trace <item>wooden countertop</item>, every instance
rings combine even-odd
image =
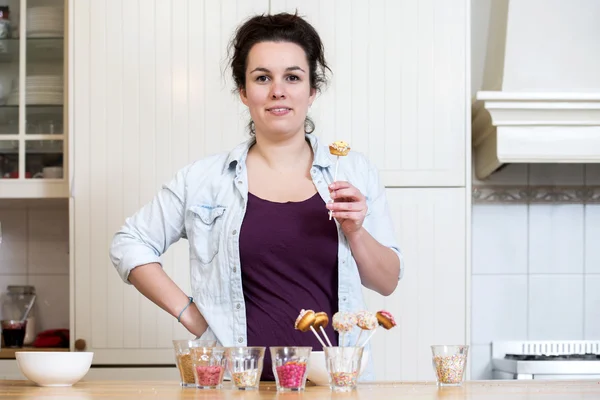
[[[354,399],[383,399],[387,400],[406,399],[482,400],[559,399],[600,399],[600,381],[586,381],[479,381],[467,382],[461,387],[450,387],[438,388],[434,383],[426,382],[373,383],[360,385],[356,391],[351,393],[332,393],[327,386],[307,386],[305,393],[289,393],[277,394],[274,383],[263,383],[259,391],[238,391],[230,387],[228,382],[223,390],[200,390],[193,388],[181,388],[177,382],[139,381],[106,381],[80,382],[72,387],[62,388],[50,388],[38,387],[27,381],[0,381],[0,398],[39,399],[49,398],[82,399],[102,398],[107,399],[197,399],[216,400],[220,399],[245,400],[277,399],[290,400],[315,400],[335,398]]]

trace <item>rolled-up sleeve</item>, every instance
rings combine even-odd
[[[131,271],[138,266],[151,263],[161,263],[160,256],[174,243],[185,236],[185,197],[187,168],[178,172],[172,181],[164,185],[151,202],[147,204],[132,216],[126,219],[125,223],[113,238],[109,253],[111,261],[124,281],[129,284],[128,278]]]
[[[404,258],[396,238],[397,238],[392,219],[386,194],[386,190],[380,180],[377,168],[370,161],[364,160],[367,164],[366,170],[368,171],[367,202],[368,209],[364,224],[367,230],[378,242],[394,251],[398,256],[400,263],[400,270],[398,279],[401,279],[404,273]]]

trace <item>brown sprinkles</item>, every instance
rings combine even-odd
[[[191,355],[189,354],[177,355],[177,365],[180,372],[181,378],[183,383],[188,384],[195,384],[195,380],[192,361]]]

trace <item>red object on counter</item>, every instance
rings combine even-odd
[[[18,171],[13,171],[8,174],[8,175],[10,179],[15,179],[19,178],[19,174]],[[31,172],[26,172],[26,178],[32,178],[32,176]]]
[[[36,338],[32,346],[40,348],[69,348],[69,339],[70,337],[68,329],[57,329],[55,330],[47,330],[39,333]]]

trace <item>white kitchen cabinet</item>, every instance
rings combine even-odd
[[[64,26],[65,0],[0,0],[3,17],[10,21],[10,28],[1,29],[0,42],[0,198],[67,198],[69,193],[68,168],[68,132],[64,123],[67,113],[65,102],[66,83],[64,78],[65,62],[65,31]]]
[[[141,2],[134,0],[78,0],[71,3],[72,33],[70,74],[72,78],[71,108],[74,137],[72,160],[74,175],[71,204],[71,245],[72,251],[74,340],[81,339],[77,344],[95,352],[94,364],[174,364],[171,340],[190,337],[188,333],[171,317],[120,280],[108,257],[108,249],[113,235],[128,217],[153,197],[163,183],[169,180],[179,168],[200,157],[232,146],[243,139],[244,119],[237,120],[239,101],[224,84],[221,69],[228,42],[236,24],[251,14],[268,12],[268,0],[252,0]],[[165,270],[183,289],[189,292],[189,268],[187,243],[181,240],[162,257]],[[227,137],[223,132],[239,132]]]
[[[326,58],[333,72],[329,85],[315,102],[310,113],[316,122],[316,133],[327,141],[347,140],[353,149],[366,153],[380,168],[383,181],[388,187],[460,187],[466,185],[466,154],[471,149],[467,146],[470,97],[468,69],[469,27],[469,0],[271,0],[271,12],[288,11],[304,16],[314,25],[324,41]]]
[[[171,0],[167,6],[130,0],[79,0],[71,4],[73,40],[71,44],[72,112],[74,182],[71,199],[73,296],[73,339],[84,340],[86,349],[94,351],[96,364],[173,364],[172,339],[190,337],[175,320],[122,282],[107,257],[110,240],[123,221],[154,196],[161,184],[169,180],[178,169],[200,157],[230,148],[244,139],[248,114],[236,95],[232,94],[228,69],[223,72],[225,49],[236,24],[252,13],[297,8],[316,25],[325,40],[327,56],[334,71],[333,81],[310,111],[317,123],[317,133],[327,141],[344,138],[378,164],[388,191],[390,205],[406,263],[406,272],[395,295],[385,298],[366,291],[370,310],[387,308],[396,315],[400,327],[388,332],[379,331],[373,339],[378,379],[432,379],[429,344],[466,342],[465,287],[467,256],[467,154],[466,83],[468,12],[467,1],[295,1],[259,0],[195,1]],[[189,292],[189,268],[187,242],[179,241],[163,257],[165,271],[185,290]]]
[[[374,311],[383,309],[391,312],[396,317],[397,327],[390,330],[378,329],[372,339],[376,375],[378,380],[434,380],[430,344],[468,344],[466,307],[467,239],[467,214],[471,212],[467,207],[466,197],[468,193],[464,188],[419,188],[401,189],[394,188],[386,190],[398,239],[405,259],[406,269],[395,293],[388,297],[383,297],[369,290],[364,290],[368,309]]]

